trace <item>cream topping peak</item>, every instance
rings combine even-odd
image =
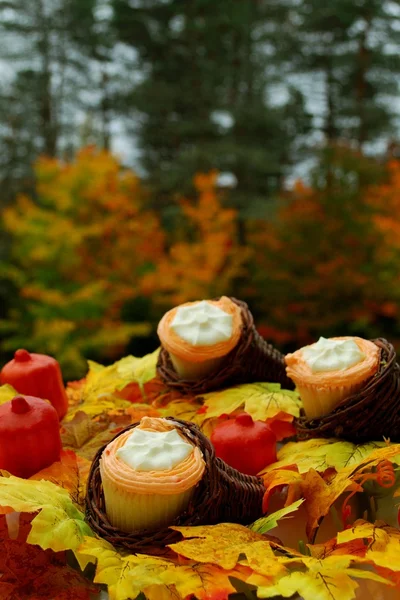
[[[126,464],[136,471],[157,471],[170,470],[183,461],[193,450],[193,446],[182,438],[175,429],[167,431],[151,431],[135,428],[122,447],[117,450],[116,456]]]
[[[170,326],[179,337],[193,346],[210,346],[230,339],[233,331],[233,317],[216,306],[204,300],[194,304],[178,307]]]
[[[343,371],[360,362],[365,359],[366,355],[362,352],[354,340],[349,339],[341,340],[328,339],[321,337],[317,342],[302,349],[302,356],[312,372]]]

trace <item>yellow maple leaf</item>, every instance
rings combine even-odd
[[[162,408],[158,409],[163,416],[170,416],[184,420],[187,420],[195,423],[200,424],[202,420],[202,415],[198,415],[198,410],[202,407],[202,403],[194,399],[190,400],[176,399],[178,400],[173,400],[166,404]]]
[[[18,394],[17,393],[15,389],[11,386],[7,384],[0,386],[0,405],[1,405],[9,401],[14,397]]]
[[[400,571],[400,531],[395,528],[389,526],[382,521],[378,521],[374,524],[363,520],[357,520],[352,527],[344,531],[338,533],[337,538],[338,543],[344,543],[358,539],[369,540],[365,557],[378,566],[388,568],[394,571]]]
[[[359,585],[352,578],[368,579],[391,585],[387,580],[372,572],[363,570],[353,566],[354,560],[352,556],[341,555],[343,556],[330,556],[322,560],[311,557],[291,558],[277,558],[285,567],[285,572],[272,583],[264,576],[257,573],[249,577],[248,582],[257,586],[257,597],[262,598],[271,598],[277,596],[288,598],[297,593],[304,600],[352,600],[355,596],[355,591]]]
[[[241,525],[228,523],[223,523],[212,526],[182,527],[171,527],[183,534],[186,539],[171,545],[169,547],[179,554],[202,563],[211,563],[219,566],[224,569],[232,569],[240,562],[242,553],[246,556],[248,565],[253,569],[261,566],[271,574],[280,569],[269,540],[266,536],[256,533]]]
[[[134,363],[134,381],[138,383],[142,390],[145,383],[150,381],[156,377],[156,367],[160,350],[158,347],[155,351],[141,358],[137,358]],[[121,366],[119,371],[121,375],[124,375],[124,367]],[[125,374],[129,377],[129,372]],[[122,389],[120,386],[118,389]]]
[[[82,411],[93,417],[115,410],[129,408],[130,402],[120,397],[117,393],[131,383],[136,383],[143,389],[144,384],[154,378],[156,374],[156,366],[159,350],[140,358],[129,356],[125,357],[110,366],[105,367],[89,360],[89,370],[84,384],[80,393],[81,402],[72,407],[66,417],[66,421],[73,419],[78,412]]]
[[[13,476],[0,478],[0,512],[8,512],[9,508],[17,512],[38,513],[32,521],[32,527],[27,539],[28,543],[39,545],[43,549],[51,549],[56,552],[69,549],[75,552],[82,542],[84,536],[91,536],[92,532],[84,520],[84,516],[73,503],[67,490],[60,487],[49,481],[24,480]]]
[[[278,453],[278,461],[267,467],[264,471],[265,473],[274,469],[295,465],[300,473],[305,473],[311,469],[322,472],[329,468],[333,467],[338,471],[343,468],[351,468],[356,466],[368,459],[374,460],[377,457],[381,459],[400,454],[400,444],[388,446],[387,442],[372,442],[358,445],[345,441],[339,441],[336,439],[311,439],[311,440],[296,442],[290,442],[283,446]],[[381,451],[377,456],[376,451]]]
[[[297,393],[286,390],[282,390],[279,384],[265,383],[253,383],[232,387],[225,390],[209,393],[202,396],[204,402],[204,406],[207,410],[203,415],[203,419],[207,419],[221,416],[223,414],[230,414],[239,409],[243,409],[255,419],[264,421],[271,418],[282,412],[298,417],[300,412],[301,402]]]
[[[226,592],[226,596],[235,591],[229,580],[229,576],[242,577],[240,571],[224,571],[212,564],[204,565],[180,559],[167,559],[141,554],[131,555],[116,551],[112,545],[105,541],[97,538],[89,538],[84,540],[79,550],[83,555],[96,559],[96,573],[94,582],[108,585],[108,590],[111,600],[129,600],[136,597],[140,592],[144,592],[148,598],[156,600],[183,599],[193,594],[200,599],[210,597],[210,592],[216,589]]]
[[[316,470],[310,469],[303,477],[301,488],[301,494],[305,501],[305,508],[307,516],[306,531],[309,540],[313,540],[316,532],[322,519],[328,514],[330,508],[339,497],[347,490],[355,486],[362,492],[362,488],[356,484],[349,478],[347,473],[343,472],[337,475],[328,483],[324,479]]]

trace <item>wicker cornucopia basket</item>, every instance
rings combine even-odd
[[[263,483],[256,477],[245,475],[230,467],[221,460],[215,457],[214,449],[207,437],[192,423],[169,417],[168,420],[192,443],[201,449],[206,466],[203,477],[197,485],[192,499],[186,511],[173,522],[170,526],[191,526],[229,522],[248,524],[262,516],[262,501],[265,490]],[[156,532],[144,530],[126,533],[112,526],[108,521],[105,510],[105,503],[100,474],[99,460],[106,446],[103,446],[97,453],[93,461],[88,479],[86,499],[86,518],[93,531],[115,546],[121,546],[132,552],[163,554],[168,552],[167,545],[181,540],[181,534],[167,527]],[[140,424],[136,423],[120,432],[116,437]]]
[[[234,298],[230,299],[241,308],[243,324],[243,330],[239,341],[235,348],[226,356],[223,364],[214,373],[199,381],[189,381],[180,379],[172,364],[168,352],[162,347],[158,358],[157,373],[167,386],[184,394],[198,395],[233,385],[255,382],[271,382],[280,383],[283,389],[293,389],[294,385],[291,379],[287,377],[285,367],[284,356],[276,349],[262,338],[256,330],[253,317],[246,303]]]
[[[382,338],[371,340],[380,348],[380,365],[378,371],[359,392],[349,397],[338,405],[332,412],[319,418],[309,419],[303,414],[297,422],[297,431],[299,439],[306,439],[316,437],[336,437],[358,443],[385,438],[389,438],[393,442],[400,441],[400,368],[396,360],[396,353],[393,346],[386,340]]]

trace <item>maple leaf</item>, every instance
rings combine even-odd
[[[387,525],[382,521],[378,521],[374,524],[367,521],[357,520],[350,529],[338,533],[337,537],[338,543],[344,543],[355,540],[364,539],[369,540],[365,557],[379,567],[388,568],[393,571],[400,571],[400,531]]]
[[[294,502],[300,499],[302,495],[303,476],[299,474],[296,470],[286,469],[272,471],[264,477],[264,485],[266,489],[264,494],[262,507],[263,513],[267,513],[271,496],[272,496],[275,491],[286,490],[286,497],[285,506],[289,506]]]
[[[105,367],[89,360],[89,370],[80,393],[80,403],[72,406],[65,419],[67,422],[74,418],[80,410],[93,417],[118,409],[124,409],[129,408],[130,402],[117,393],[133,382],[138,384],[142,390],[145,383],[150,381],[156,376],[156,366],[159,350],[140,358],[129,356],[123,358],[112,365]]]
[[[38,513],[32,520],[32,527],[27,539],[28,543],[38,545],[44,549],[50,548],[56,552],[69,549],[75,552],[81,543],[84,537],[93,535],[89,527],[84,520],[84,516],[73,503],[67,490],[60,487],[49,481],[26,480],[12,476],[8,477],[0,477],[0,512],[9,512],[10,508],[17,512]]]
[[[47,480],[67,490],[73,502],[79,505],[83,508],[84,504],[86,489],[86,483],[90,468],[91,462],[77,455],[72,450],[63,450],[61,454],[60,460],[30,477],[31,480]]]
[[[249,527],[253,532],[263,534],[278,526],[278,522],[280,519],[284,518],[291,513],[296,512],[299,507],[305,500],[301,499],[271,514],[266,517],[261,518],[256,521]]]
[[[96,573],[94,581],[108,586],[109,595],[112,600],[129,600],[136,597],[140,592],[144,592],[149,599],[183,599],[193,594],[201,600],[212,598],[212,592],[216,590],[224,592],[224,599],[231,593],[235,591],[229,580],[229,576],[244,577],[239,570],[229,570],[225,571],[212,564],[204,565],[197,562],[185,561],[181,559],[171,560],[141,554],[129,555],[116,551],[110,543],[96,538],[87,538],[80,547],[81,553],[96,560]]]
[[[172,400],[166,404],[165,403],[158,409],[163,416],[172,416],[181,419],[190,421],[199,424],[203,421],[202,415],[197,412],[201,409],[203,405],[199,400],[194,398],[189,400],[187,399]]]
[[[298,593],[304,600],[352,600],[355,596],[355,591],[359,585],[352,578],[368,579],[391,585],[387,580],[372,572],[353,567],[353,556],[341,556],[329,556],[322,560],[311,557],[291,558],[280,557],[276,559],[285,567],[285,572],[273,582],[261,574],[256,573],[250,576],[247,582],[257,586],[257,597],[262,598],[271,598],[277,596],[288,598]]]
[[[118,425],[114,423],[109,423],[107,429],[99,432],[94,437],[89,439],[85,444],[76,451],[79,456],[90,461],[92,461],[95,455],[100,448],[104,445],[110,442],[115,436],[118,433],[124,428],[124,425]],[[127,426],[131,421],[128,415],[128,420],[126,424]]]
[[[367,546],[364,540],[361,538],[341,543],[338,542],[337,537],[331,539],[319,544],[307,544],[308,551],[313,558],[323,559],[329,556],[344,555],[352,555],[354,558],[359,557],[364,558],[367,550]]]
[[[92,593],[96,593],[97,587],[76,570],[67,565],[64,553],[55,553],[50,550],[43,550],[39,546],[26,543],[31,527],[32,515],[20,514],[18,519],[19,523],[18,535],[11,539],[8,534],[6,520],[4,515],[0,516],[0,542],[1,546],[0,561],[1,582],[0,587],[0,597],[5,600],[43,600],[54,597],[58,600],[89,600]]]
[[[15,389],[11,386],[7,384],[0,386],[0,405],[5,403],[9,401],[14,397],[18,394],[17,393]]]
[[[301,402],[298,393],[281,389],[280,384],[272,383],[253,383],[232,387],[225,390],[209,393],[202,396],[206,410],[203,418],[209,418],[218,417],[223,414],[231,414],[240,408],[245,410],[255,420],[259,420],[264,421],[275,417],[282,412],[298,417],[300,413]]]
[[[263,569],[269,570],[271,574],[280,569],[267,536],[256,533],[241,525],[228,523],[223,523],[212,526],[180,527],[170,527],[181,533],[186,539],[169,546],[172,550],[185,557],[199,562],[216,564],[224,569],[232,569],[240,562],[242,554],[246,555],[248,566],[253,569],[262,565]]]
[[[321,475],[312,468],[303,477],[301,488],[301,494],[305,501],[305,508],[307,515],[306,532],[309,540],[313,540],[322,518],[326,516],[334,502],[347,490],[355,486],[358,491],[362,491],[362,488],[355,483],[349,478],[347,473],[341,473],[335,476],[328,484]]]
[[[142,390],[144,385],[152,380],[156,377],[156,367],[160,350],[158,347],[155,351],[141,358],[137,358],[134,363],[134,379],[139,385]],[[123,377],[124,373],[124,368],[120,368],[120,372]],[[129,376],[129,373],[126,373],[126,376]],[[118,389],[122,389],[120,386]]]
[[[62,423],[61,434],[63,447],[67,447],[77,449],[81,448],[87,441],[91,439],[99,432],[107,428],[107,422],[100,423],[91,419],[87,413],[81,410],[78,410],[70,421]]]
[[[376,456],[383,458],[400,454],[400,444],[390,446],[385,442],[372,442],[364,444],[356,445],[346,441],[339,441],[336,439],[311,439],[311,440],[296,442],[289,442],[280,449],[278,453],[278,460],[263,471],[265,473],[274,469],[295,465],[300,473],[305,473],[311,469],[322,472],[330,468],[334,468],[338,471],[343,468],[356,466],[362,463],[368,458],[374,460],[376,451],[385,450]]]

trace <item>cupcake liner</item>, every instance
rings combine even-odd
[[[256,477],[243,474],[228,466],[220,459],[215,457],[214,448],[206,436],[192,423],[169,417],[168,420],[194,445],[201,449],[206,466],[203,476],[193,489],[193,494],[185,510],[166,527],[161,527],[156,531],[142,530],[126,533],[111,524],[106,513],[104,492],[101,479],[99,462],[106,445],[97,452],[92,464],[88,480],[86,499],[86,520],[94,532],[115,546],[120,546],[130,551],[160,555],[168,553],[167,545],[181,540],[181,533],[168,528],[172,526],[185,526],[210,525],[222,522],[249,524],[262,516],[262,501],[265,489],[262,481]],[[136,423],[121,431],[116,437],[140,424]]]
[[[168,352],[165,348],[161,347],[157,365],[157,374],[168,387],[184,394],[197,395],[234,385],[256,382],[263,382],[280,383],[283,389],[295,389],[292,381],[286,374],[284,355],[271,345],[266,342],[258,333],[255,327],[253,317],[246,303],[234,298],[229,298],[241,308],[243,327],[242,333],[239,341],[235,348],[225,356],[223,361],[217,366],[216,370],[205,377],[196,381],[184,380],[180,378],[173,365]]]
[[[380,350],[380,365],[377,373],[371,378],[356,392],[350,395],[328,414],[318,418],[309,418],[303,413],[296,423],[297,434],[299,439],[307,439],[315,437],[335,437],[358,443],[389,438],[393,442],[400,442],[400,368],[396,360],[396,353],[392,344],[382,338],[370,340],[377,345]]]
[[[366,381],[352,385],[340,386],[316,386],[309,384],[305,384],[297,385],[296,388],[302,400],[305,412],[309,419],[314,418],[318,418],[323,415],[328,414],[340,403],[350,396],[354,394],[364,386]]]
[[[143,529],[156,530],[162,526],[164,527],[185,510],[193,493],[193,489],[191,488],[179,494],[161,495],[157,495],[130,493],[120,489],[111,481],[109,481],[102,476],[103,489],[107,514],[110,522],[113,526],[126,532],[134,530]]]

